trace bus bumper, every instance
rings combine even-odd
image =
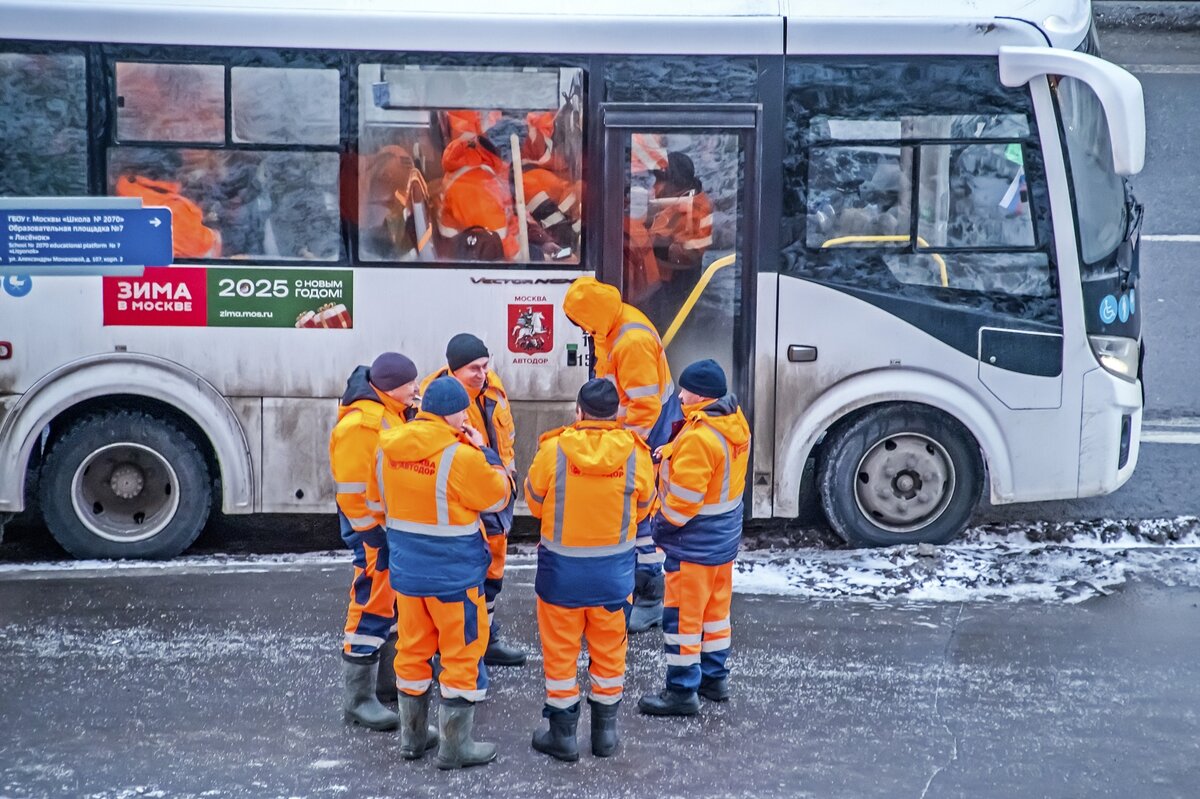
[[[1095,369],[1084,375],[1078,487],[1079,498],[1108,494],[1122,486],[1132,476],[1137,463],[1143,410],[1141,385],[1123,380],[1102,369]]]

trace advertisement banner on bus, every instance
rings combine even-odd
[[[146,269],[142,277],[104,277],[104,325],[109,326],[175,326],[325,328],[349,329],[353,327],[353,270],[172,267]]]

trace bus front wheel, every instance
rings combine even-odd
[[[903,404],[873,407],[834,431],[825,445],[817,476],[822,508],[835,532],[853,546],[883,546],[920,543],[945,544],[965,529],[981,497],[984,467],[976,441],[959,422],[928,406]]]
[[[92,414],[75,421],[49,448],[41,472],[39,496],[44,520],[55,539],[71,554],[80,558],[168,558],[179,554],[193,542],[204,527],[212,504],[211,480],[206,461],[189,434],[171,421],[144,412],[111,410]]]

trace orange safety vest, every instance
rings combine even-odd
[[[445,239],[452,240],[472,227],[480,227],[496,235],[501,242],[505,258],[512,259],[519,253],[518,224],[507,182],[507,169],[502,161],[471,136],[450,142],[443,154],[442,164],[445,175],[441,188],[441,198],[438,210],[438,232]]]
[[[203,224],[203,213],[197,204],[180,194],[181,184],[174,182],[152,180],[141,176],[131,178],[122,176],[116,183],[115,190],[117,196],[141,198],[145,206],[165,206],[171,210],[172,218],[173,252],[176,258],[217,258],[221,256],[220,238],[217,233]]]
[[[553,604],[568,607],[604,605],[623,601],[633,588],[635,559],[634,550],[638,523],[650,514],[655,499],[654,468],[647,444],[615,421],[583,421],[543,434],[523,487],[531,514],[542,520],[536,586],[538,597]]]

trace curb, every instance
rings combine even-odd
[[[1180,2],[1169,0],[1143,0],[1139,2],[1128,2],[1121,0],[1097,0],[1092,4],[1097,26],[1102,30],[1123,29],[1154,31],[1192,32],[1200,31],[1200,2]]]

